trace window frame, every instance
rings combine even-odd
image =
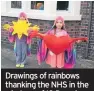
[[[29,18],[33,19],[48,20],[53,20],[57,17],[55,16],[60,16],[64,15],[63,16],[66,21],[72,21],[79,20],[77,21],[81,20],[80,9],[81,8],[80,5],[81,1],[69,1],[69,9],[68,11],[64,10],[63,9],[63,13],[62,10],[58,10],[57,12],[56,7],[57,1],[50,1],[50,2],[45,0],[44,3],[44,10],[34,10],[30,8],[31,1],[22,1],[22,8],[20,9],[11,9],[11,4],[10,2],[12,1],[1,1],[2,5],[1,3],[2,8],[4,8],[2,12],[1,10],[1,15],[3,16],[18,17],[18,14],[21,12],[26,12],[26,13],[28,17]],[[53,8],[52,6],[53,3]]]
[[[11,9],[21,9],[22,8],[22,1],[18,1],[21,2],[21,8],[13,8],[11,7],[12,6],[12,2],[15,2],[15,1],[12,1],[10,2],[11,3],[11,6],[10,5]],[[17,1],[16,2],[17,2]]]
[[[68,10],[57,10],[57,6],[59,5],[56,5],[56,10],[59,11],[68,11],[69,9],[69,1],[67,1],[68,3]],[[57,2],[59,2],[58,0]],[[63,0],[63,2],[64,2],[64,1]]]

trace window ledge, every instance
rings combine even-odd
[[[28,13],[27,14],[28,18],[33,19],[46,20],[53,20],[59,15],[53,15],[51,14],[50,16],[50,14],[36,13],[34,14],[33,12],[32,14]],[[63,16],[65,21],[80,21],[81,19],[81,15],[67,15]],[[7,14],[5,13],[1,13],[1,16],[5,16],[14,17],[18,17],[18,12],[8,12]],[[20,12],[19,11],[19,13],[20,13]]]

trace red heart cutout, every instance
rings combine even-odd
[[[78,40],[86,40],[88,39],[84,37],[82,38],[72,38],[68,36],[65,36],[57,37],[54,35],[45,35],[43,38],[43,39],[45,42],[45,43],[50,50],[54,53],[57,54],[61,53],[67,49],[70,45],[72,43],[77,41]]]
[[[43,39],[45,43],[48,48],[49,49],[54,53],[57,55],[57,54],[61,53],[67,49],[70,45],[72,43],[78,40],[86,40],[87,42],[87,38],[83,37],[84,38],[71,38],[70,36],[66,36],[56,37],[56,36],[52,34],[48,35],[46,35],[39,33],[34,33],[34,36],[38,36]],[[32,38],[32,33],[31,36]]]
[[[71,42],[70,38],[65,38],[68,36],[57,37],[53,35],[47,35],[42,38],[44,39],[46,46],[47,44],[47,46],[53,53],[58,54],[62,52],[67,48],[69,47],[69,43],[71,43]],[[69,42],[68,43],[68,41],[69,41]]]
[[[54,35],[45,35],[43,38],[43,39],[45,43],[48,48],[49,49],[54,53],[57,55],[57,54],[61,53],[67,49],[70,45],[72,43],[78,40],[87,40],[87,38],[72,38],[68,36],[65,36],[57,37]]]

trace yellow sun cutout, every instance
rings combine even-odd
[[[40,27],[39,29],[39,26],[35,25],[31,27],[30,28],[31,23],[27,23],[26,20],[19,20],[16,22],[13,21],[12,23],[14,24],[11,26],[8,24],[3,25],[3,28],[8,31],[9,31],[9,28],[12,27],[14,31],[12,32],[12,36],[13,35],[17,34],[19,39],[21,38],[23,34],[27,36],[28,36],[28,30],[37,31],[39,31]]]
[[[8,31],[8,30],[10,27],[10,25],[9,24],[5,24],[3,27],[4,29]]]
[[[35,25],[34,26],[30,28],[34,31],[39,31],[40,27],[39,29],[39,26]]]
[[[26,20],[18,20],[17,22],[13,22],[13,28],[14,30],[12,34],[13,35],[17,34],[19,39],[22,37],[22,33],[23,34],[27,36],[28,36],[28,31],[29,27],[31,24],[32,23],[27,23]]]

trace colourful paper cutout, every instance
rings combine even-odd
[[[32,27],[31,26],[32,31],[39,31],[40,27],[39,29],[39,26],[35,25]]]
[[[39,37],[44,40],[45,43],[49,50],[50,49],[53,53],[57,54],[56,55],[61,53],[67,49],[70,45],[78,40],[83,40],[87,41],[89,39],[87,37],[75,38],[71,38],[70,36],[66,36],[56,37],[56,36],[52,34],[48,35],[45,35],[40,33],[36,33],[35,32],[34,37],[36,36],[40,36]],[[31,36],[32,38],[32,33]]]
[[[6,30],[9,31],[9,28],[12,27],[13,28],[13,32],[12,35],[13,35],[17,34],[19,39],[22,37],[22,33],[23,34],[27,36],[28,36],[28,30],[33,31],[37,31],[35,32],[39,31],[40,27],[39,29],[39,26],[35,25],[32,27],[30,27],[31,23],[27,23],[27,21],[25,20],[19,20],[16,22],[13,21],[12,24],[13,22],[13,26],[8,25],[10,24],[6,24],[2,27]]]
[[[27,23],[26,20],[19,20],[16,22],[13,21],[13,28],[14,30],[12,34],[13,35],[17,34],[19,39],[22,37],[22,33],[23,34],[27,36],[28,36],[29,25],[30,27],[31,23]]]
[[[3,29],[7,30],[11,27],[10,26],[9,24],[5,24],[3,27]]]

